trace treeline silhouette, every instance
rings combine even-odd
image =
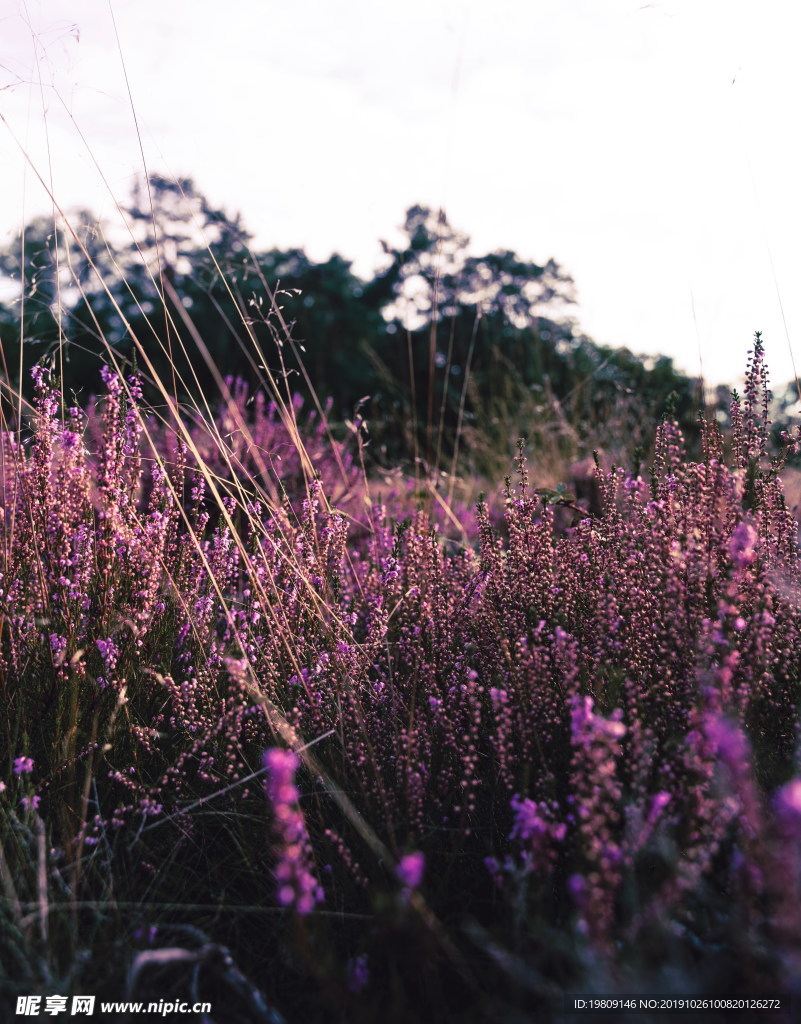
[[[633,449],[649,435],[668,401],[685,432],[693,436],[699,404],[698,382],[678,372],[669,357],[644,360],[626,350],[601,346],[577,331],[569,313],[574,302],[573,280],[554,260],[539,266],[508,250],[473,256],[466,236],[455,230],[444,215],[422,205],[406,210],[401,244],[382,242],[383,262],[370,279],[361,279],[340,254],[316,263],[301,249],[253,251],[244,223],[213,207],[189,179],[175,181],[154,174],[136,187],[124,212],[131,232],[117,239],[86,210],[75,214],[67,225],[40,218],[27,224],[23,236],[0,252],[0,274],[7,299],[0,307],[3,372],[8,383],[30,397],[30,367],[43,360],[51,363],[68,399],[81,403],[100,387],[99,366],[108,360],[107,344],[124,364],[138,363],[132,336],[140,340],[157,375],[170,384],[179,402],[218,395],[216,372],[258,384],[268,370],[283,391],[330,400],[330,418],[365,422],[371,457],[386,464],[416,457],[431,466],[446,467],[457,451],[467,469],[481,474],[497,457],[506,460],[517,436],[558,435],[568,458],[590,449],[612,421]],[[157,405],[162,400],[145,373],[146,397]]]

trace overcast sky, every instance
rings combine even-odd
[[[774,383],[791,378],[790,344],[801,366],[801,280],[798,104],[801,99],[801,63],[797,56],[801,9],[785,0],[496,0],[491,4],[477,0],[282,0],[5,0],[0,22],[0,241],[10,241],[24,220],[50,209],[44,192],[17,147],[22,144],[64,208],[82,204],[111,219],[143,165],[125,80],[126,69],[148,170],[192,177],[213,202],[242,215],[259,248],[301,246],[317,259],[338,250],[366,275],[380,262],[379,238],[393,239],[409,204],[443,205],[452,224],[470,235],[475,253],[507,247],[538,263],[554,257],[576,279],[579,326],[599,342],[673,356],[680,368],[715,383],[740,379],[754,329],[763,331]]]

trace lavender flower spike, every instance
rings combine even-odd
[[[405,887],[412,889],[418,888],[422,880],[425,866],[425,860],[424,856],[421,852],[417,851],[402,857],[396,869],[396,875]]]
[[[298,805],[299,793],[294,782],[295,773],[299,765],[299,758],[294,752],[275,747],[265,752],[264,761],[268,772],[266,784],[267,795],[273,806],[275,823],[274,829],[278,839],[278,862],[275,869],[275,877],[278,885],[277,900],[282,906],[294,908],[299,915],[309,914],[317,903],[324,899],[324,893],[314,875],[312,867],[312,851],[302,811]]]
[[[30,757],[24,756],[20,756],[13,761],[13,770],[15,775],[29,774],[33,771],[34,761]]]

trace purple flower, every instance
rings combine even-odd
[[[653,799],[647,820],[651,824],[655,823],[664,809],[671,801],[672,795],[668,792],[662,791],[655,795]]]
[[[581,697],[577,695],[572,699],[571,722],[571,730],[574,737],[579,743],[588,725],[593,719],[592,709],[594,702],[592,697],[588,696]]]
[[[748,760],[749,750],[749,744],[742,730],[735,724],[722,716],[716,715],[711,715],[706,718],[705,727],[706,736],[724,762],[736,770],[740,769]]]
[[[396,870],[396,875],[405,887],[412,889],[418,888],[422,880],[425,866],[425,860],[424,856],[421,852],[416,851],[401,858]]]
[[[349,976],[348,987],[351,992],[358,993],[362,991],[367,985],[369,981],[369,971],[367,954],[362,954],[350,962],[349,967]]]
[[[515,796],[510,803],[515,813],[515,823],[510,838],[518,838],[524,842],[545,835],[549,829],[549,822],[542,817],[540,805],[529,799],[521,800]]]
[[[773,804],[777,819],[783,831],[796,836],[801,836],[801,778],[796,778],[787,783],[776,792],[773,799]]]
[[[105,640],[99,638],[96,642],[97,648],[102,658],[107,662],[116,660],[117,651],[113,640],[109,639]]]
[[[565,823],[553,821],[553,810],[544,802],[538,803],[528,798],[522,799],[516,795],[511,799],[511,807],[515,816],[514,825],[509,838],[518,841],[525,847],[523,857],[528,871],[541,872],[547,870],[549,864],[555,857],[554,843],[559,843],[564,839],[567,829]]]
[[[741,521],[732,533],[729,545],[730,554],[735,567],[739,569],[751,564],[756,558],[755,548],[758,538],[757,532],[751,524]]]
[[[276,899],[281,906],[293,907],[298,914],[305,915],[311,912],[316,904],[324,899],[324,894],[313,873],[312,852],[303,814],[298,804],[299,794],[294,782],[295,773],[299,765],[299,758],[294,752],[278,748],[272,748],[265,753],[264,762],[268,772],[266,784],[267,794],[273,806],[274,818],[274,830],[278,839],[278,861],[274,872],[277,885]]]
[[[30,757],[24,756],[20,756],[13,761],[13,770],[15,775],[19,776],[23,774],[28,774],[32,772],[34,767],[34,761]]]
[[[299,764],[299,758],[294,752],[280,748],[271,748],[264,756],[265,767],[268,769],[267,788],[268,795],[275,806],[293,803],[298,800],[298,792],[294,785],[294,777]]]
[[[31,796],[25,796],[20,799],[20,803],[25,811],[29,811],[38,809],[41,799],[39,795],[33,795]]]
[[[790,812],[801,817],[801,778],[795,779],[781,787],[775,797],[777,806],[781,806],[783,810]]]

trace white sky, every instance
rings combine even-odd
[[[110,218],[143,167],[123,73],[124,58],[149,170],[192,177],[213,203],[242,214],[259,248],[301,246],[315,259],[339,251],[367,276],[380,261],[379,238],[395,239],[407,205],[445,206],[451,223],[471,236],[475,253],[506,247],[540,263],[554,256],[577,281],[579,326],[599,342],[673,356],[678,366],[713,383],[739,380],[754,329],[762,329],[774,384],[792,377],[787,333],[801,370],[801,199],[797,110],[801,99],[800,6],[779,0],[493,0],[293,0],[35,0],[6,0],[0,12],[0,242],[10,240],[23,221],[50,208],[11,133],[25,146],[62,206],[85,205]],[[94,157],[113,191],[105,191]]]

